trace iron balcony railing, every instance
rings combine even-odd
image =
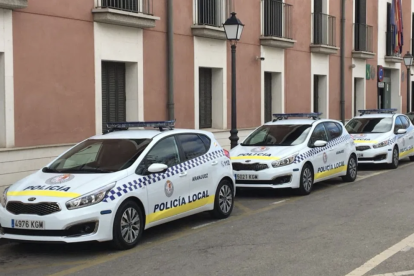
[[[153,15],[153,0],[96,0],[96,8],[99,9],[114,9],[122,11],[137,13],[141,13],[149,15]]]
[[[222,27],[225,20],[229,17],[231,12],[234,11],[233,2],[232,0],[195,0],[194,11],[195,18],[194,25],[206,25],[216,27]]]
[[[279,0],[262,0],[262,16],[263,20],[262,29],[262,35],[266,37],[277,37],[289,39],[293,39],[292,38],[291,14],[293,6],[289,4],[284,3]]]
[[[327,14],[319,13],[313,13],[312,16],[313,27],[312,44],[317,45],[324,45],[336,47],[336,17]]]
[[[354,50],[356,51],[373,52],[373,28],[372,26],[360,23],[354,23]]]
[[[395,27],[393,25],[389,25],[387,29],[388,30],[386,33],[386,56],[394,56],[401,57],[401,53],[398,51],[399,52],[395,52],[395,48],[397,43],[398,45],[398,41],[396,41],[394,30]]]

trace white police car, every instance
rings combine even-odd
[[[160,122],[112,123],[107,125],[112,129],[107,134],[95,136],[81,142],[61,155],[41,170],[17,182],[5,190],[0,206],[0,238],[27,241],[45,241],[69,243],[91,241],[111,241],[117,249],[129,249],[136,245],[145,229],[200,212],[210,211],[215,218],[227,218],[231,213],[233,208],[235,192],[233,175],[228,152],[222,148],[211,133],[205,131],[173,129],[174,121]],[[128,127],[159,127],[161,130],[128,130]]]
[[[401,159],[408,157],[414,162],[414,138],[414,127],[409,118],[403,114],[395,113],[396,109],[370,109],[368,110],[359,110],[360,116],[353,117],[346,125],[346,129],[353,138],[356,145],[358,160],[359,164],[373,163],[371,164],[383,163],[388,164],[390,168],[397,168]]]
[[[254,131],[240,144],[230,151],[233,169],[236,179],[236,187],[261,188],[293,188],[301,194],[306,195],[310,193],[314,183],[340,176],[346,181],[354,181],[357,176],[357,160],[355,146],[352,139],[341,122],[325,119],[319,119],[320,113],[284,113],[273,115],[276,119],[261,126]],[[311,117],[302,119],[287,119],[290,117]]]

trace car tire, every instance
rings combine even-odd
[[[314,175],[312,167],[309,163],[306,163],[303,167],[300,176],[300,186],[296,191],[297,194],[302,196],[310,194],[312,190],[314,181]]]
[[[232,212],[234,205],[234,188],[231,182],[232,181],[226,180],[228,179],[223,179],[219,184],[217,188],[214,203],[214,208],[212,212],[211,210],[211,214],[214,218],[219,219],[223,219],[229,217]]]
[[[113,226],[113,236],[112,245],[115,249],[120,250],[127,250],[132,248],[136,246],[140,240],[143,232],[144,226],[144,220],[143,211],[137,203],[132,200],[127,200],[121,204],[116,213]]]
[[[356,180],[357,176],[358,169],[356,168],[358,167],[357,162],[355,155],[351,155],[348,162],[347,169],[347,174],[344,176],[342,176],[343,181],[348,182],[353,182]]]
[[[392,160],[391,164],[388,164],[388,166],[390,169],[394,169],[398,168],[399,164],[399,152],[397,147],[394,147],[393,149],[392,156]]]

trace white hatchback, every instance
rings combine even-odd
[[[62,154],[41,170],[15,183],[5,190],[0,206],[0,238],[15,240],[71,243],[90,241],[111,241],[119,249],[129,249],[136,245],[145,229],[200,212],[209,211],[215,218],[227,218],[233,210],[235,191],[229,153],[221,147],[210,132],[195,130],[173,129],[174,121],[160,122],[115,123],[107,125],[112,129],[109,133],[92,137],[83,141]],[[129,127],[156,127],[160,130],[128,130]]]
[[[414,161],[414,127],[409,118],[405,114],[395,113],[398,109],[372,109],[368,110],[359,110],[360,114],[349,121],[346,125],[347,130],[353,138],[356,145],[358,160],[359,164],[386,164],[393,169],[397,168],[401,159],[409,157],[411,161]]]
[[[275,120],[262,125],[254,131],[240,144],[230,151],[231,160],[236,180],[236,187],[261,188],[293,188],[301,194],[306,195],[310,193],[314,183],[336,177],[341,177],[346,181],[354,181],[357,176],[357,159],[355,146],[353,140],[341,122],[327,119],[319,119],[320,113],[284,113],[280,114],[274,114]],[[297,119],[297,117],[311,117],[309,118]],[[291,117],[296,117],[296,119],[287,119]]]

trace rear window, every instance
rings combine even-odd
[[[311,128],[310,123],[305,125],[266,125],[262,126],[250,135],[247,138],[241,145],[244,146],[294,146],[303,143],[306,139],[309,133]]]
[[[392,117],[386,117],[384,118],[355,118],[348,122],[346,126],[346,130],[351,134],[368,133],[383,133],[391,131],[392,125],[393,125],[393,121]]]

